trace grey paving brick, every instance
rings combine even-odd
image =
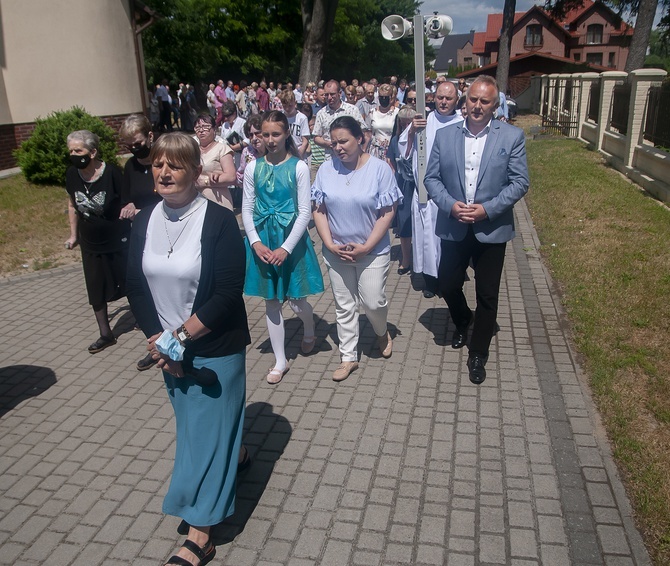
[[[487,566],[491,564],[561,566],[578,556],[580,564],[634,565],[646,564],[640,538],[619,498],[622,491],[590,401],[564,329],[562,308],[537,252],[538,243],[523,203],[516,206],[517,238],[507,247],[498,318],[501,330],[492,342],[487,383],[475,388],[466,377],[465,352],[445,347],[453,325],[442,301],[425,299],[391,268],[387,288],[390,322],[399,328],[392,360],[376,357],[370,325],[362,317],[360,370],[340,385],[329,378],[338,361],[331,290],[313,299],[320,350],[308,358],[297,355],[291,372],[279,386],[268,387],[262,378],[273,356],[268,349],[263,300],[245,298],[254,343],[248,348],[247,414],[244,440],[256,461],[238,486],[237,514],[215,531],[229,543],[219,545],[215,562],[243,566],[342,564]],[[0,282],[0,298],[20,296],[26,299],[0,301],[1,318],[17,322],[0,347],[4,363],[50,367],[58,379],[49,388],[13,407],[0,418],[0,560],[22,564],[91,564],[149,566],[169,557],[181,542],[175,531],[180,520],[162,515],[162,499],[170,480],[175,443],[172,409],[158,374],[138,376],[133,366],[142,348],[140,333],[122,334],[117,346],[96,357],[84,351],[96,331],[86,299],[80,266]],[[300,346],[300,322],[287,314],[287,352],[293,357]],[[20,347],[27,337],[50,337],[47,347],[33,354]],[[72,330],[66,337],[59,330],[66,316]],[[469,301],[475,300],[471,281],[464,288]],[[111,304],[112,312],[126,302]]]

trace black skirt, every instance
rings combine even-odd
[[[128,255],[128,247],[116,252],[102,253],[89,252],[82,250],[82,262],[89,303],[95,307],[100,307],[104,304],[121,298],[126,295],[125,286]]]

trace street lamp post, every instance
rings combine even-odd
[[[453,28],[453,20],[448,16],[435,14],[427,18],[424,25],[424,15],[415,15],[412,22],[398,15],[392,15],[383,19],[381,26],[381,31],[384,39],[394,41],[410,35],[414,36],[415,75],[416,95],[416,105],[417,115],[426,116],[424,75],[425,71],[424,52],[424,34],[419,31],[424,30],[427,37],[431,39],[437,39],[448,35]],[[419,202],[423,204],[427,203],[427,194],[424,184],[424,180],[427,162],[426,147],[426,133],[425,128],[416,135],[417,159],[417,176],[418,182],[417,186]]]

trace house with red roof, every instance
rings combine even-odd
[[[510,48],[510,61],[509,88],[512,96],[516,97],[528,87],[532,76],[555,73],[570,73],[591,71],[624,70],[633,28],[601,1],[585,0],[583,6],[567,13],[564,18],[558,20],[540,6],[534,6],[526,12],[516,12]],[[458,74],[464,77],[472,77],[482,74],[495,75],[496,71],[503,14],[488,14],[486,31],[474,33],[472,52],[479,60],[480,68]]]

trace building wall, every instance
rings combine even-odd
[[[512,37],[510,53],[511,57],[522,55],[532,52],[541,52],[561,57],[565,57],[566,50],[565,43],[565,36],[552,26],[551,28],[547,27],[547,20],[543,18],[531,17],[524,24]],[[527,25],[542,25],[542,45],[534,47],[525,47],[526,31]]]
[[[457,51],[457,66],[463,67],[467,65],[476,65],[478,62],[478,58],[473,53],[473,48],[472,43],[468,42],[462,48]],[[469,62],[465,60],[469,58]]]
[[[79,106],[94,115],[106,117],[119,116],[142,111],[142,97],[136,60],[129,0],[0,0],[0,167],[13,166],[6,156],[32,131],[33,121],[54,111]]]
[[[612,22],[603,14],[593,10],[574,30],[578,35],[577,40],[572,45],[570,50],[569,57],[574,60],[578,57],[580,61],[586,61],[589,53],[602,53],[602,65],[617,70],[623,71],[626,61],[628,53],[628,47],[619,45],[620,41],[618,37],[610,44],[610,37],[612,32],[617,31]],[[599,24],[603,26],[603,32],[602,43],[598,44],[587,44],[587,34],[588,26],[593,24]],[[614,53],[614,64],[610,66],[610,53]]]

